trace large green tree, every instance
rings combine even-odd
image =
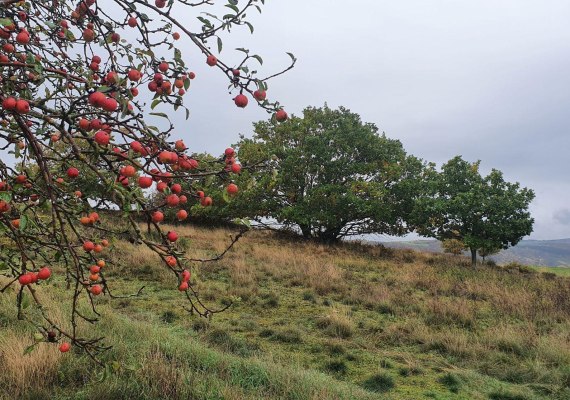
[[[443,165],[441,172],[432,170],[425,184],[428,194],[418,200],[411,219],[415,225],[418,233],[441,240],[458,239],[470,249],[473,265],[476,265],[477,249],[488,249],[507,248],[515,245],[525,236],[531,234],[534,221],[528,209],[535,195],[531,189],[521,188],[519,183],[510,183],[505,181],[501,172],[494,169],[486,176],[482,176],[479,171],[480,162],[470,163],[458,156]]]
[[[286,226],[300,230],[305,237],[313,237],[330,243],[346,236],[368,233],[402,234],[406,232],[406,216],[412,210],[417,191],[418,176],[423,171],[423,163],[415,157],[407,155],[400,142],[379,134],[376,126],[370,123],[363,123],[359,115],[341,107],[335,111],[326,105],[321,108],[309,107],[304,110],[302,117],[294,117],[284,124],[278,124],[274,119],[254,123],[254,138],[243,138],[239,144],[239,159],[245,167],[238,183],[243,192],[228,204],[228,215],[258,218],[271,218]],[[258,166],[250,171],[247,166]]]

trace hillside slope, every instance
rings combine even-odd
[[[563,266],[570,267],[570,239],[561,239],[559,240],[524,240],[514,247],[502,251],[488,258],[500,264],[506,264],[512,262],[517,262],[526,265],[547,266],[556,267]],[[440,253],[442,252],[440,242],[436,240],[415,240],[409,241],[381,242],[388,247],[410,249]]]
[[[472,268],[455,258],[441,255],[350,244],[328,247],[263,232],[251,232],[236,244],[223,260],[196,266],[193,280],[205,303],[221,306],[233,300],[234,306],[208,321],[187,314],[175,280],[144,247],[116,241],[107,255],[107,275],[116,294],[134,293],[145,285],[141,297],[111,300],[107,295],[97,299],[104,317],[100,325],[82,327],[105,335],[114,348],[103,356],[105,362],[115,362],[106,381],[100,382],[103,371],[82,354],[59,354],[53,345],[41,344],[30,355],[23,356],[23,349],[32,342],[30,326],[16,319],[13,291],[0,298],[0,398],[61,399],[377,399],[570,399],[570,280],[523,269]],[[222,250],[229,241],[230,231],[177,227],[182,243],[193,257],[208,257]],[[66,315],[60,300],[65,295],[61,277],[39,291],[59,321]]]

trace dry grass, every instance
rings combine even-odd
[[[448,365],[475,371],[504,381],[556,385],[570,379],[567,367],[570,363],[570,279],[546,277],[520,268],[503,269],[484,265],[473,270],[463,258],[381,248],[350,243],[328,247],[267,232],[251,231],[221,261],[191,265],[197,270],[196,287],[205,301],[218,302],[235,295],[243,300],[240,304],[251,316],[264,309],[264,316],[254,316],[249,339],[273,346],[278,343],[281,352],[290,346],[318,348],[324,341],[336,341],[349,350],[353,344],[370,352],[412,350],[423,354],[400,360],[401,374],[415,375],[417,371],[429,371],[421,359],[425,353]],[[117,241],[111,251],[108,272],[126,279],[152,280],[172,287],[175,277],[153,252],[144,247]],[[156,393],[176,398],[187,394],[177,390],[181,377],[177,362],[156,349],[146,355],[142,377],[152,380],[144,384]],[[230,242],[231,230],[221,229],[212,230],[185,225],[175,227],[165,226],[164,230],[174,229],[189,242],[188,256],[194,258],[210,258],[224,251]],[[0,376],[13,374],[22,360],[23,348],[31,339],[5,335],[0,331],[0,349],[9,348],[12,353],[2,355],[14,360],[6,363],[0,358]],[[295,323],[302,335],[302,341],[277,339],[287,323]],[[220,387],[226,398],[247,399],[250,392],[232,391],[232,385]],[[274,328],[273,340],[259,339],[254,326]],[[6,381],[25,391],[25,382],[12,377]],[[33,379],[43,366],[25,373]],[[46,357],[34,352],[34,359],[43,364]],[[314,398],[327,398],[325,393],[317,393]],[[359,368],[355,362],[349,368]],[[168,392],[158,391],[165,386]]]
[[[110,254],[108,266],[105,267],[105,271],[111,276],[118,276],[135,278],[141,280],[150,280],[162,282],[171,282],[173,279],[173,274],[156,253],[144,245],[137,245],[122,241],[113,244],[112,250]]]
[[[163,398],[174,399],[181,398],[181,394],[179,390],[183,383],[186,371],[182,364],[170,359],[155,346],[146,356],[141,363],[141,368],[138,372],[140,379],[144,379],[147,387],[151,388],[151,394],[159,398]]]
[[[254,266],[250,263],[247,260],[243,254],[237,254],[227,258],[223,261],[221,266],[228,269],[231,285],[228,291],[228,295],[238,297],[244,300],[250,299],[258,293],[258,286]]]
[[[35,342],[32,335],[18,329],[0,330],[0,392],[10,393],[16,398],[36,392],[53,384],[57,377],[57,371],[63,355],[58,350],[57,346],[41,343],[37,345],[31,353],[24,355],[26,348]],[[65,327],[65,317],[58,301],[49,296],[40,286],[37,290],[37,295],[44,306],[51,319]],[[0,310],[13,310],[13,315],[7,315],[17,327],[23,327],[24,323],[18,325],[16,318],[15,294],[19,287],[16,283],[0,297]],[[0,286],[5,285],[9,280],[0,277]]]
[[[13,331],[0,335],[0,392],[11,393],[15,398],[19,398],[25,394],[29,396],[32,393],[41,391],[41,389],[50,387],[57,380],[57,373],[62,355],[55,346],[44,343],[37,345],[33,352],[27,355],[23,355],[25,350],[33,341],[32,335],[16,335]]]
[[[391,307],[392,299],[398,298],[398,293],[396,293],[383,282],[377,282],[373,283],[369,282],[363,282],[362,284],[352,288],[349,295],[350,303],[360,304],[369,309],[377,308],[380,306]]]
[[[476,306],[469,301],[463,298],[450,299],[434,297],[427,301],[426,308],[424,313],[426,322],[430,325],[454,326],[454,325],[466,328],[473,328],[476,324]]]
[[[314,289],[318,294],[323,295],[333,292],[338,293],[344,293],[347,289],[346,280],[344,279],[345,273],[333,264],[324,264],[317,259],[309,259],[304,261],[304,266],[300,271],[303,285]]]
[[[324,330],[327,335],[338,338],[347,339],[351,337],[354,333],[355,329],[354,323],[351,318],[348,312],[337,308],[333,308],[330,313],[320,318],[317,322],[317,327]]]

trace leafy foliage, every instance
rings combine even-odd
[[[414,201],[417,196],[418,180],[423,168],[422,162],[415,157],[407,155],[400,142],[379,134],[375,124],[362,122],[359,115],[341,107],[336,111],[326,106],[321,108],[309,107],[304,110],[302,117],[292,117],[287,123],[279,124],[272,120],[254,123],[255,132],[253,138],[243,138],[238,144],[240,160],[245,167],[238,181],[243,190],[240,196],[227,205],[224,214],[260,219],[273,219],[288,227],[300,230],[305,237],[314,237],[324,241],[335,241],[343,237],[367,233],[383,233],[399,235],[407,231],[406,216],[412,210]]]
[[[473,263],[475,263],[477,250],[482,248],[486,252],[515,245],[525,236],[531,234],[534,221],[527,209],[534,198],[534,192],[527,188],[521,188],[519,183],[510,183],[505,181],[501,172],[494,169],[484,178],[479,171],[479,162],[469,163],[458,156],[443,165],[441,173],[431,170],[425,185],[428,195],[419,199],[412,217],[418,232],[423,235],[443,240],[455,239],[461,241],[471,250]]]

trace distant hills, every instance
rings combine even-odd
[[[505,264],[511,262],[518,262],[525,265],[550,266],[552,267],[563,266],[570,267],[570,238],[565,239],[553,240],[523,240],[517,246],[510,248],[488,258],[493,260],[499,264]],[[381,242],[385,247],[402,248],[407,248],[421,251],[436,252],[442,252],[440,242],[436,240],[415,240],[411,241]]]

